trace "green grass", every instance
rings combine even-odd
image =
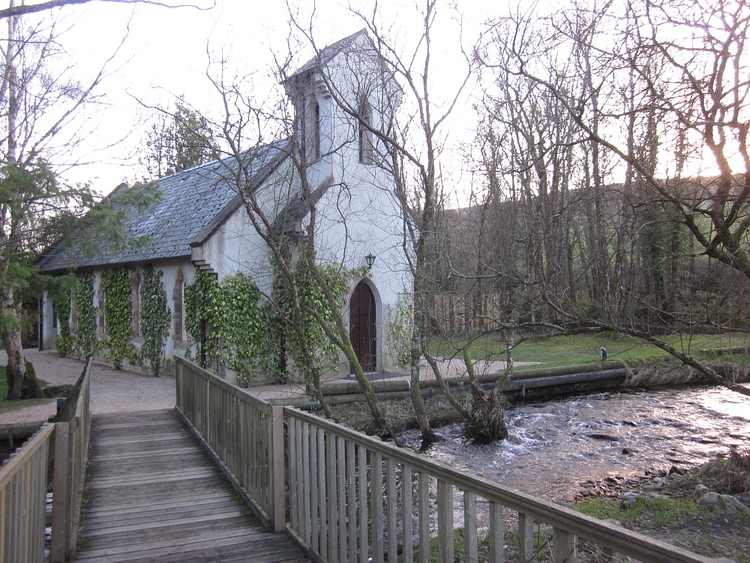
[[[603,520],[612,519],[619,521],[627,528],[677,528],[698,515],[698,508],[694,499],[688,498],[678,498],[660,497],[650,498],[639,496],[631,506],[622,508],[618,499],[602,498],[595,498],[577,505],[576,508],[587,515]]]
[[[599,361],[601,347],[606,347],[609,360],[632,362],[662,358],[668,356],[666,352],[637,338],[609,333],[591,335],[587,334],[545,337],[536,337],[522,342],[515,347],[513,357],[516,362],[535,362],[537,367],[553,367],[583,364]],[[750,334],[734,333],[727,333],[716,335],[684,335],[666,336],[662,339],[682,352],[700,357],[706,355],[701,351],[746,346],[750,346]],[[471,343],[470,348],[472,359],[486,358],[501,360],[505,359],[505,343],[498,336],[487,335]],[[467,343],[466,339],[457,337],[432,341],[430,348],[431,353],[440,356],[453,356]],[[516,369],[525,369],[520,366]]]

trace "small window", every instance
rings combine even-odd
[[[359,118],[359,162],[363,164],[373,164],[373,151],[372,132],[370,128],[372,124],[372,108],[367,99],[363,96],[360,101],[358,110]]]
[[[312,163],[320,159],[320,107],[315,96],[310,96],[304,99],[302,108],[303,112],[301,123],[302,134],[301,145],[305,162]]]

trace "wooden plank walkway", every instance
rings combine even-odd
[[[207,561],[299,562],[308,560],[287,535],[267,532],[237,494],[173,410],[100,415],[93,418],[92,445],[81,522],[77,561],[147,561],[151,562],[184,561]]]

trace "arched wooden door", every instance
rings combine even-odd
[[[350,305],[350,337],[355,352],[364,371],[376,371],[376,310],[374,294],[368,284],[362,281],[356,287],[352,295]]]

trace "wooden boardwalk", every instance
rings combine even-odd
[[[288,536],[265,531],[256,518],[172,410],[100,415],[93,418],[92,445],[81,522],[77,561],[147,561],[152,562],[181,561],[251,561],[255,562],[308,561]]]

